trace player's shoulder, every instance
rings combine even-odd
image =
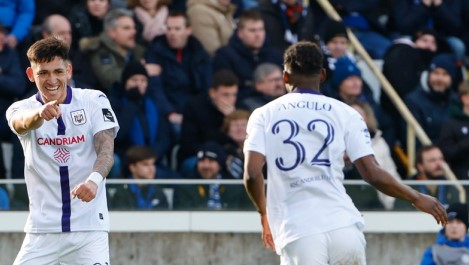
[[[39,102],[36,95],[32,95],[32,96],[16,101],[15,102],[11,104],[9,108],[16,107],[32,107],[36,105],[38,105],[38,106],[42,104],[43,103]]]
[[[102,92],[98,90],[90,89],[73,88],[72,90],[74,95],[76,95],[77,98],[81,99],[90,100],[107,99],[107,96]]]

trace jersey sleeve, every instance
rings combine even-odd
[[[29,132],[25,132],[24,134],[18,134],[14,128],[13,125],[13,121],[16,115],[17,115],[27,108],[24,100],[22,101],[18,101],[14,103],[7,109],[6,113],[6,117],[8,124],[8,125],[13,133],[19,136],[25,135]]]
[[[371,144],[371,137],[367,127],[362,117],[357,113],[352,114],[346,127],[345,140],[346,151],[351,161],[353,162],[358,159],[365,156],[374,154]]]
[[[265,155],[265,147],[264,118],[262,114],[261,109],[256,109],[251,115],[248,122],[247,127],[247,134],[246,139],[244,145],[244,152],[253,151],[260,153]]]
[[[96,91],[98,93],[93,93],[90,100],[95,109],[92,111],[93,131],[93,135],[101,131],[109,129],[114,128],[114,136],[115,138],[119,129],[119,125],[115,114],[113,110],[107,97],[102,92]]]

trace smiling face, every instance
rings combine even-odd
[[[38,89],[42,99],[46,103],[57,99],[60,103],[63,102],[66,96],[66,89],[68,81],[71,79],[72,73],[72,67],[70,64],[59,57],[56,56],[52,61],[48,62],[38,63],[32,62],[30,67],[27,68],[26,72],[29,80],[35,83]]]

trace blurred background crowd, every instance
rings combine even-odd
[[[29,66],[25,51],[37,40],[57,35],[70,45],[69,59],[73,69],[70,87],[101,90],[108,96],[120,124],[120,130],[115,141],[115,165],[108,179],[243,179],[243,147],[249,115],[255,109],[286,93],[283,81],[282,52],[291,44],[301,40],[316,41],[323,49],[327,80],[322,84],[321,92],[351,105],[364,117],[372,137],[372,143],[378,162],[398,179],[431,180],[446,180],[443,164],[448,163],[459,179],[469,180],[469,83],[466,78],[469,38],[469,0],[329,0],[342,18],[341,22],[330,19],[316,1],[285,0],[8,0],[0,0],[0,108],[3,114],[12,102],[38,93],[34,84],[28,81],[24,70]],[[213,184],[177,186],[170,202],[159,185],[126,184],[108,188],[110,209],[184,209],[188,208],[237,209],[252,207],[242,186]],[[373,59],[382,64],[382,71],[434,144],[424,145],[417,143],[416,174],[409,174],[406,156],[406,124],[389,97],[368,83],[358,63],[361,59],[351,47],[347,29],[352,31]],[[0,178],[23,179],[23,153],[17,137],[11,132],[3,115],[0,119],[0,141],[12,145],[11,170],[6,170],[2,151],[0,161]],[[374,209],[391,209],[406,206],[366,186],[349,186],[347,190],[359,208]],[[0,188],[0,209],[25,209],[28,204],[26,189],[17,184],[15,189]],[[445,204],[458,201],[458,191],[451,186],[421,185],[414,188],[437,197]],[[360,178],[352,163],[346,163],[344,170],[346,180]]]

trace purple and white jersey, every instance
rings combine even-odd
[[[302,90],[287,94],[255,110],[250,117],[247,128],[248,135],[244,145],[244,152],[253,151],[263,154],[266,158],[268,182],[267,191],[267,212],[270,226],[278,253],[289,243],[302,237],[326,232],[356,224],[363,228],[365,222],[346,192],[343,183],[344,152],[346,152],[352,161],[365,156],[373,154],[370,136],[363,118],[354,109],[339,101],[322,95],[311,90]]]
[[[67,96],[64,103],[60,105],[62,116],[55,120],[45,121],[40,128],[21,134],[16,133],[12,125],[12,121],[15,116],[23,111],[40,107],[43,103],[39,93],[29,98],[16,102],[9,107],[6,114],[9,125],[13,132],[18,135],[24,151],[25,159],[25,179],[28,189],[30,213],[25,228],[25,232],[34,233],[47,233],[77,231],[109,231],[109,220],[105,188],[104,183],[99,185],[96,197],[90,202],[86,203],[78,199],[72,199],[70,193],[76,185],[85,181],[91,172],[95,161],[97,157],[93,141],[93,136],[100,131],[113,128],[115,137],[119,128],[116,117],[106,96],[100,91],[84,89],[73,89],[67,86]]]

